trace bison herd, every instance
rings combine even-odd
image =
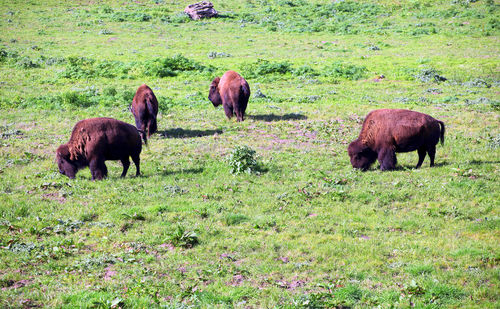
[[[56,161],[61,174],[73,179],[79,170],[89,166],[93,180],[100,180],[107,176],[106,160],[121,160],[123,167],[121,177],[125,177],[130,165],[130,156],[136,167],[136,176],[140,176],[140,155],[142,148],[142,139],[147,145],[147,139],[157,131],[158,101],[150,87],[144,84],[138,88],[129,108],[135,119],[136,127],[124,122],[110,118],[96,118],[81,120],[74,127],[68,143],[59,146],[56,152]],[[396,152],[409,152],[417,150],[419,158],[416,168],[421,166],[427,153],[430,159],[430,167],[434,165],[436,146],[439,141],[444,142],[445,124],[424,113],[401,109],[382,109],[372,111],[365,117],[359,137],[348,145],[348,154],[353,167],[366,171],[377,159],[381,170],[390,170],[395,168],[397,161]],[[222,104],[228,120],[235,114],[238,122],[243,121],[251,90],[246,80],[235,71],[228,71],[221,77],[217,77],[211,82],[208,99],[217,107]]]

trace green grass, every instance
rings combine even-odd
[[[259,0],[214,2],[221,17],[193,22],[181,13],[187,3],[169,1],[109,2],[10,1],[0,7],[0,296],[0,307],[117,308],[208,308],[321,308],[344,307],[493,308],[499,307],[500,101],[498,1],[305,1]],[[141,177],[120,178],[121,164],[108,161],[109,178],[93,183],[88,169],[80,171],[73,181],[58,173],[54,160],[57,147],[68,140],[74,124],[80,119],[104,116],[135,123],[128,107],[138,86],[147,82],[160,101],[159,129],[141,153]],[[426,113],[446,123],[445,144],[437,149],[436,166],[430,169],[428,157],[420,170],[415,170],[417,153],[398,154],[398,170],[380,173],[377,163],[367,173],[351,169],[346,146],[357,137],[365,114],[376,108],[406,108]],[[228,121],[221,109],[215,109],[207,99],[210,80],[233,68],[248,80],[252,92],[245,122]],[[239,159],[252,166],[248,173],[235,173]]]

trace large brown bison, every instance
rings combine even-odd
[[[137,129],[139,129],[143,138],[145,143],[147,144],[147,140],[151,135],[157,131],[157,125],[158,103],[157,99],[150,87],[143,83],[137,90],[130,107],[130,110],[134,116]]]
[[[414,111],[399,109],[381,109],[370,112],[364,121],[359,137],[348,146],[348,153],[350,157],[351,163],[354,168],[359,168],[365,171],[378,159],[381,170],[389,170],[394,169],[397,162],[396,156],[396,152],[405,152],[418,151],[419,158],[416,168],[420,168],[427,152],[430,158],[430,167],[434,166],[434,161],[436,149],[436,145],[440,139],[443,145],[444,142],[445,126],[443,122],[435,119],[428,115]]]
[[[60,173],[73,179],[78,171],[84,167],[89,166],[92,176],[92,180],[99,180],[107,176],[107,168],[105,164],[105,160],[121,160],[123,167],[123,171],[120,177],[125,177],[128,169],[130,165],[129,156],[131,157],[136,167],[136,176],[140,175],[140,156],[142,145],[141,138],[138,131],[134,126],[118,120],[110,118],[93,118],[79,121],[74,127],[68,143],[61,145],[56,152],[56,160]]]
[[[214,107],[216,107],[222,104],[226,115],[229,120],[235,113],[238,121],[243,121],[250,94],[250,89],[248,84],[244,78],[234,71],[227,71],[221,78],[217,77],[211,82],[208,99],[213,103]]]

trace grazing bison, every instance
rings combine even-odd
[[[68,143],[61,145],[56,152],[56,160],[60,173],[73,179],[78,171],[84,167],[89,166],[92,176],[92,180],[99,180],[107,176],[107,168],[105,164],[105,160],[120,160],[123,165],[123,171],[120,177],[125,177],[128,169],[130,165],[129,156],[131,157],[136,167],[136,176],[140,175],[140,156],[142,145],[141,138],[138,131],[134,126],[118,120],[110,118],[93,118],[79,121],[74,127]]]
[[[445,126],[443,122],[435,119],[428,115],[421,113],[408,110],[398,109],[381,109],[370,112],[364,121],[359,137],[348,146],[348,153],[350,157],[351,163],[354,168],[359,168],[365,171],[378,159],[381,170],[389,170],[394,169],[397,161],[395,152],[405,152],[418,151],[419,158],[416,168],[420,168],[427,152],[430,158],[430,167],[434,166],[434,161],[436,149],[436,145],[440,139],[443,145],[444,140]]]
[[[150,87],[143,83],[137,90],[130,107],[130,110],[134,116],[137,129],[139,129],[144,141],[147,145],[147,140],[151,135],[157,131],[157,125],[158,103],[157,99]]]
[[[226,115],[229,120],[233,115],[233,113],[236,114],[237,121],[243,121],[250,94],[250,89],[248,84],[244,78],[234,71],[227,71],[221,78],[217,77],[211,82],[208,99],[213,103],[214,107],[216,107],[222,104]]]

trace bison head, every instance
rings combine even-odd
[[[79,168],[79,165],[77,161],[71,160],[70,155],[69,148],[67,144],[64,144],[59,147],[56,152],[56,161],[60,173],[67,176],[71,179],[74,179],[77,172]]]
[[[349,153],[351,163],[354,168],[358,168],[366,171],[375,161],[377,157],[377,153],[368,147],[362,144],[360,140],[354,140],[348,147],[348,155]]]
[[[218,86],[220,79],[219,77],[216,77],[212,82],[210,86],[209,94],[208,99],[213,103],[214,107],[216,107],[222,104],[222,102],[219,91]]]

